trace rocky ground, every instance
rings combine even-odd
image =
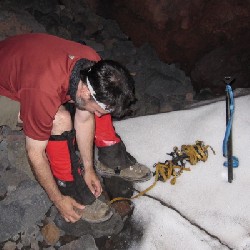
[[[115,246],[125,248],[126,242],[130,238],[139,237],[140,231],[132,226],[128,218],[132,214],[133,208],[132,203],[125,201],[115,203],[111,206],[114,214],[107,222],[96,224],[91,224],[82,220],[73,224],[65,222],[59,214],[57,210],[49,200],[45,192],[34,178],[29,165],[25,151],[24,136],[22,131],[12,130],[6,126],[0,126],[0,209],[1,213],[0,220],[0,249],[10,250],[11,249],[111,249]],[[102,179],[105,191],[102,198],[107,201],[115,196],[123,196],[127,197],[131,196],[133,186],[129,183],[112,178],[114,179]]]

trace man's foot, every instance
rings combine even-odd
[[[84,210],[78,211],[76,211],[82,215],[81,219],[86,221],[90,223],[99,223],[104,222],[108,220],[112,217],[113,213],[110,208],[107,204],[98,199],[97,199],[90,205],[86,205]]]
[[[102,176],[107,177],[116,176],[128,181],[139,182],[148,180],[153,176],[149,168],[137,162],[135,158],[127,152],[126,148],[123,142],[121,140],[120,142],[110,146],[102,147],[98,147],[98,161],[96,161],[96,172]]]
[[[114,169],[108,167],[99,161],[97,161],[95,166],[96,168],[96,172],[102,176],[105,177],[109,177],[116,176],[128,181],[137,182],[141,182],[149,180],[152,176],[150,169],[145,166],[141,164],[136,162],[135,164],[126,168],[119,170],[119,168],[116,169],[118,170],[112,170]]]

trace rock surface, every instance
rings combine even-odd
[[[25,230],[36,223],[37,223],[43,219],[51,204],[46,194],[42,189],[38,183],[30,180],[27,180],[22,182],[17,186],[15,191],[11,191],[11,192],[7,194],[6,198],[1,201],[0,204],[1,217],[0,218],[0,242],[4,241]],[[4,173],[1,173],[1,177],[4,178]]]
[[[89,250],[96,250],[98,249],[92,236],[88,235],[82,235],[78,240],[72,241],[72,242],[65,245],[59,248],[61,250],[80,250],[84,249]]]
[[[218,64],[218,60],[226,62],[220,66],[222,75],[226,70],[226,74],[233,74],[240,71],[242,75],[248,74],[249,63],[250,33],[249,27],[250,23],[250,2],[238,0],[207,1],[197,0],[168,0],[164,1],[152,0],[125,1],[121,0],[100,0],[91,6],[104,16],[114,18],[119,24],[122,29],[132,40],[138,47],[147,42],[151,44],[156,50],[158,55],[164,62],[171,63],[178,62],[188,75],[195,69],[198,62],[204,70],[208,65],[205,78],[192,78],[193,86],[198,90],[209,87],[218,91],[215,81],[219,80],[216,75],[212,72],[213,64]],[[208,54],[212,53],[222,46],[226,47],[230,56],[228,61],[228,55],[220,54],[219,58],[212,58],[212,65],[207,64],[203,58]],[[239,77],[235,83],[235,87],[250,87],[250,83]],[[241,61],[232,65],[228,73],[227,66],[234,59]],[[213,81],[202,81],[207,79],[206,76]],[[237,57],[235,59],[235,50]]]

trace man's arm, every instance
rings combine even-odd
[[[78,145],[79,150],[82,158],[85,171],[84,176],[85,181],[92,193],[97,197],[101,194],[102,190],[101,186],[100,181],[96,175],[93,165],[93,144],[95,128],[95,120],[94,115],[87,111],[83,111],[78,109],[76,109],[75,119],[75,123],[74,125],[76,132],[76,137]]]
[[[80,209],[84,209],[84,206],[78,203],[73,199],[71,197],[62,195],[59,190],[57,186],[53,177],[45,151],[48,141],[38,141],[33,139],[26,136],[26,147],[29,158],[32,164],[32,167],[37,178],[40,184],[45,190],[51,200],[59,210],[61,214],[67,222],[74,222],[80,219],[81,216],[74,210],[74,207]]]

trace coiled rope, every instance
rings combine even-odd
[[[173,148],[173,152],[169,153],[168,155],[172,156],[172,160],[166,160],[165,163],[158,163],[154,165],[156,171],[154,172],[155,178],[154,182],[149,187],[130,198],[120,197],[114,198],[108,203],[111,204],[117,201],[126,200],[131,200],[142,196],[152,189],[156,184],[158,180],[165,182],[170,179],[170,184],[175,185],[177,178],[185,171],[189,171],[192,169],[184,167],[187,161],[192,165],[194,165],[201,161],[205,162],[208,157],[208,148],[210,148],[215,155],[215,152],[211,146],[205,145],[203,141],[199,141],[197,140],[195,144],[191,145],[182,145],[180,151],[177,146]]]

